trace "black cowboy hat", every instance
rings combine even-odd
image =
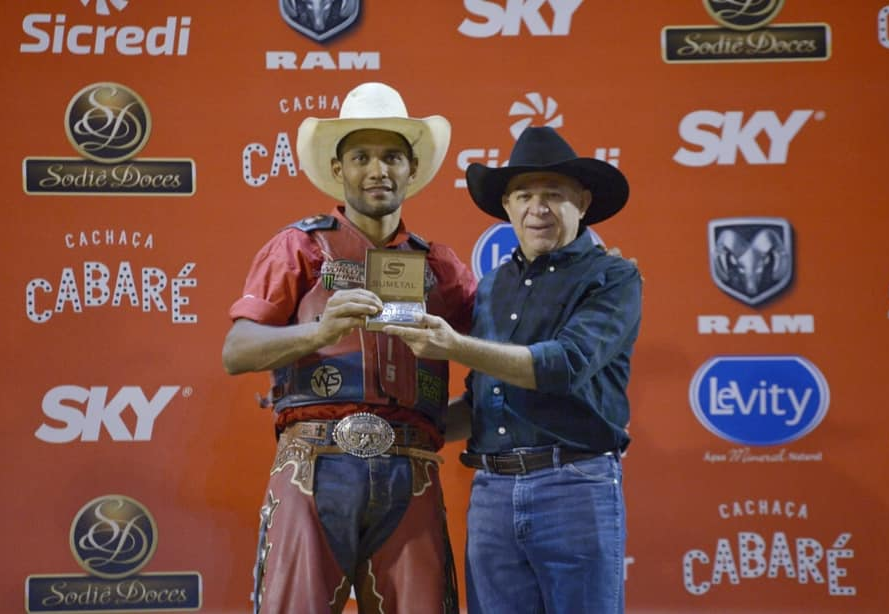
[[[592,193],[592,202],[580,223],[584,226],[602,221],[616,214],[627,202],[629,194],[628,182],[620,170],[608,163],[592,158],[579,158],[569,144],[551,127],[528,127],[519,136],[512,150],[507,167],[489,167],[476,163],[470,164],[466,172],[467,185],[472,199],[481,210],[497,218],[510,221],[501,203],[508,183],[516,175],[534,172],[554,172],[574,178]]]

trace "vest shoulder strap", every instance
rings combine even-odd
[[[413,233],[408,232],[408,236],[409,234],[408,242],[413,247],[420,249],[424,251],[430,251],[430,244],[421,237]]]
[[[333,215],[312,215],[289,225],[288,228],[294,228],[306,232],[310,232],[318,230],[332,230],[338,228],[338,221]]]

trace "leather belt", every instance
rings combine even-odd
[[[313,420],[293,423],[284,428],[290,435],[308,440],[317,445],[329,446],[330,445],[338,445],[334,438],[334,433],[339,420]],[[424,430],[402,423],[390,423],[394,434],[393,446],[419,448],[434,451],[435,447],[432,437]]]
[[[558,462],[556,465],[554,449],[541,452],[525,453],[514,453],[494,455],[490,454],[476,454],[465,452],[461,453],[459,459],[462,464],[471,468],[486,470],[497,474],[516,475],[526,474],[532,471],[548,468],[552,468],[578,461],[603,456],[612,456],[614,452],[599,453],[559,449]]]

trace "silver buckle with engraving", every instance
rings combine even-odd
[[[336,444],[344,451],[352,455],[363,458],[378,456],[386,452],[393,445],[395,438],[394,430],[388,422],[378,416],[364,412],[360,412],[351,415],[339,421],[334,429],[333,438]]]

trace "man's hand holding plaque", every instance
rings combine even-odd
[[[383,309],[379,315],[367,317],[366,329],[370,331],[379,331],[388,324],[397,324],[403,326],[422,326],[418,320],[425,314],[425,296],[424,292],[425,270],[425,252],[408,250],[370,249],[366,252],[365,275],[365,284],[367,289],[378,295],[383,302]]]

